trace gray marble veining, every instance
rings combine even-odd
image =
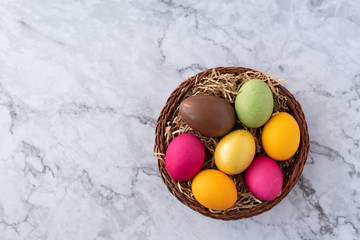
[[[360,149],[360,5],[358,1],[332,0],[287,1],[283,0],[257,1],[189,1],[87,0],[19,1],[5,0],[0,2],[0,239],[263,239],[360,239]],[[156,120],[170,93],[184,80],[200,71],[217,66],[245,66],[288,79],[285,85],[301,103],[307,119],[311,141],[310,155],[299,182],[288,196],[272,210],[259,216],[239,221],[223,222],[206,218],[184,206],[169,193],[159,176],[156,160],[152,155]]]

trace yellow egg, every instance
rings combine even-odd
[[[297,150],[299,146],[300,142],[300,130],[297,122],[290,114],[285,112],[282,112],[272,117],[264,127],[262,134],[262,144],[265,151],[267,155],[276,160],[286,160],[293,156]]]
[[[243,172],[251,163],[254,157],[255,153],[255,142],[254,138],[250,132],[246,130],[236,130],[231,132],[222,138],[216,147],[214,156],[216,165],[219,170],[227,174],[234,175]]]
[[[195,198],[200,204],[204,206],[213,210],[225,210],[229,208],[234,205],[237,199],[237,191],[234,182],[225,174],[217,170],[212,169],[208,169],[202,171],[196,175],[192,182],[192,191]]]

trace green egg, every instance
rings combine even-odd
[[[259,79],[251,79],[244,84],[240,89],[235,101],[235,109],[237,116],[241,123],[248,127],[253,128],[257,128],[263,125],[268,121],[272,114],[274,105],[273,96],[271,91],[268,85],[263,81]]]

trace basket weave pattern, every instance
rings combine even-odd
[[[171,178],[166,169],[165,161],[158,159],[158,165],[159,171],[164,182],[168,189],[178,200],[192,209],[204,215],[215,219],[228,220],[234,220],[251,217],[262,213],[269,210],[279,203],[291,190],[299,179],[308,156],[309,148],[309,136],[304,114],[300,105],[291,93],[281,85],[274,86],[279,89],[279,93],[287,98],[287,105],[289,109],[289,113],[296,119],[299,125],[301,134],[301,140],[300,145],[296,154],[294,163],[286,169],[287,172],[283,173],[284,181],[281,194],[275,199],[271,201],[265,201],[251,208],[230,210],[231,211],[212,211],[202,206],[195,200],[190,198],[181,192],[177,181]],[[213,69],[209,69],[188,79],[181,84],[172,92],[159,116],[155,130],[155,143],[154,150],[156,154],[164,155],[166,151],[165,138],[165,133],[168,122],[177,106],[179,105],[185,95],[193,86],[196,80],[200,80],[212,73]],[[247,68],[237,67],[226,67],[228,68],[219,67],[214,70],[220,74],[238,74],[255,70]]]

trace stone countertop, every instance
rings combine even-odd
[[[0,233],[1,239],[220,239],[360,239],[360,229],[360,112],[360,3],[351,0],[269,1],[210,1],[68,0],[4,1],[0,2]],[[152,155],[156,120],[170,93],[183,81],[200,71],[219,66],[245,66],[288,79],[285,85],[302,105],[308,124],[311,142],[310,154],[301,178],[289,195],[271,211],[249,219],[226,222],[209,219],[189,209],[169,193],[159,175],[156,160]]]

